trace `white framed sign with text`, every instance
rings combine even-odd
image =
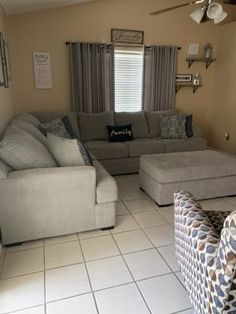
[[[48,89],[52,88],[52,78],[51,67],[50,54],[46,52],[34,52],[33,55],[34,70],[35,88],[38,89]]]

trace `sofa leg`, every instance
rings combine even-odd
[[[101,231],[106,231],[115,229],[114,228],[114,226],[110,226],[110,227],[101,228]]]
[[[23,242],[16,242],[18,243],[13,243],[5,245],[5,247],[9,248],[17,246],[19,246],[23,245]]]

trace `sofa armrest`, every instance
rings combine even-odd
[[[34,239],[36,234],[38,238],[43,237],[45,233],[49,236],[57,234],[66,234],[70,230],[85,230],[88,225],[92,227],[95,226],[95,218],[96,174],[95,167],[82,166],[78,167],[66,167],[35,169],[10,172],[8,178],[0,181],[0,197],[1,201],[0,212],[0,221],[3,238],[4,243],[9,243],[23,241],[25,240],[17,227],[19,224],[28,231],[24,233],[24,237]]]

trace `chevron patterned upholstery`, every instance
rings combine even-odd
[[[204,211],[191,194],[184,192],[179,192],[174,194],[175,202],[175,236],[176,254],[177,260],[180,266],[185,285],[191,301],[195,314],[236,314],[236,212],[222,212]]]

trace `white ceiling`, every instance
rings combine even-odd
[[[46,9],[52,8],[61,7],[74,4],[89,2],[96,1],[94,0],[0,0],[0,2],[4,10],[7,15],[11,15],[29,12]]]

